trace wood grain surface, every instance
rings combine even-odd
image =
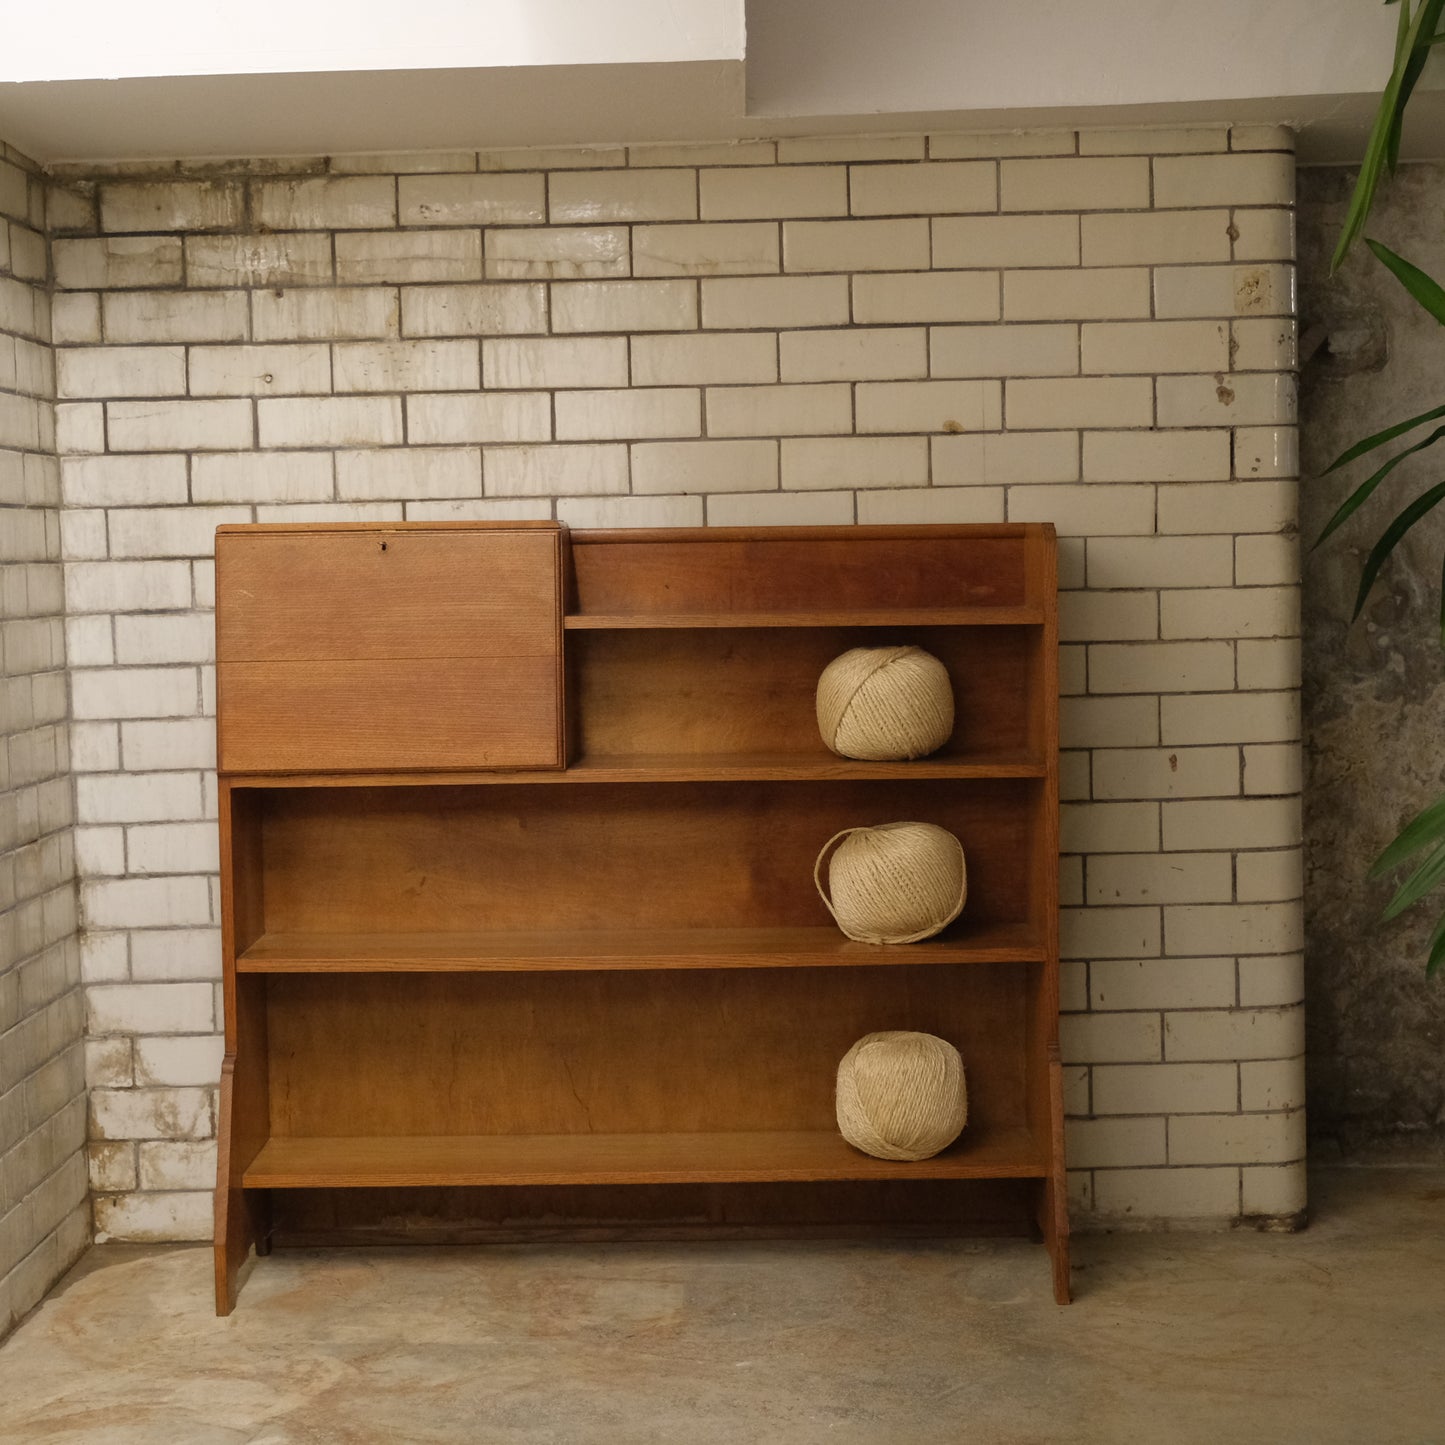
[[[562,763],[561,530],[476,526],[460,530],[381,525],[338,531],[220,529],[217,541],[217,663],[219,767],[225,772],[557,767]]]
[[[841,829],[902,820],[936,823],[960,838],[968,861],[969,897],[956,936],[981,923],[1026,921],[1037,882],[1032,870],[1041,780],[1001,779],[950,783],[794,782],[784,787],[763,782],[621,784],[562,787],[275,789],[260,792],[265,927],[270,933],[473,932],[827,927],[832,922],[813,885],[813,865],[822,846]]]
[[[831,660],[854,647],[913,644],[937,656],[949,672],[955,703],[955,728],[949,741],[922,766],[1027,755],[1044,764],[1043,746],[1030,746],[1033,662],[1039,628],[896,628],[879,635],[860,628],[823,626],[772,630],[734,629],[588,632],[568,635],[568,685],[576,710],[576,750],[592,761],[635,754],[672,755],[709,754],[752,762],[760,755],[779,753],[839,763],[820,738],[815,703],[818,678]],[[909,763],[891,774],[901,781],[914,774]]]
[[[943,937],[906,945],[872,945],[850,941],[831,925],[808,928],[708,928],[556,931],[540,929],[509,933],[270,933],[262,935],[236,960],[239,973],[550,971],[583,969],[806,968],[1045,961],[1044,943],[1028,921],[958,923]]]
[[[1045,1168],[1044,1155],[1024,1128],[974,1131],[933,1159],[913,1162],[874,1159],[850,1147],[834,1130],[687,1134],[313,1138],[284,1137],[270,1140],[246,1172],[249,1188],[359,1187],[742,1182],[837,1180],[1039,1177]]]
[[[270,1064],[270,1135],[331,1136],[758,1132],[835,1129],[834,1086],[838,1062],[860,1035],[874,1030],[917,1029],[954,1041],[966,1063],[971,1121],[982,1128],[1028,1125],[1025,1052],[1028,1002],[1040,970],[1028,963],[846,968],[827,972],[789,968],[699,970],[277,975],[265,977]]]
[[[872,612],[1036,605],[1039,600],[1027,593],[1023,553],[1026,529],[999,527],[986,534],[962,528],[911,529],[907,534],[887,529],[817,528],[800,535],[789,529],[659,531],[629,536],[614,532],[595,542],[585,531],[576,535],[571,551],[573,590],[567,611],[580,615],[829,613],[841,610]]]

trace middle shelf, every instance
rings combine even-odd
[[[1038,928],[1027,922],[986,922],[954,925],[949,936],[906,945],[870,945],[850,941],[832,927],[693,928],[609,930],[544,930],[503,933],[467,932],[267,932],[239,956],[236,969],[243,973],[363,973],[755,968],[1042,962],[1047,954]]]
[[[1049,918],[1038,864],[1056,848],[1045,810],[1047,780],[1023,775],[938,781],[915,777],[885,785],[862,779],[668,781],[644,787],[614,779],[576,787],[508,783],[413,786],[231,786],[224,795],[235,858],[240,865],[236,893],[236,969],[243,974],[371,974],[825,968],[915,964],[1038,964],[1049,956]],[[935,823],[957,836],[967,856],[969,897],[963,915],[936,938],[892,947],[853,943],[833,924],[813,884],[818,851],[840,830],[897,819]]]

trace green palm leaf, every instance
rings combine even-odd
[[[1384,922],[1393,919],[1435,887],[1445,878],[1445,845],[1437,847],[1398,889],[1382,915]]]
[[[1405,105],[1412,92],[1430,46],[1438,33],[1445,0],[1425,0],[1412,16],[1409,0],[1402,0],[1392,72],[1382,94],[1344,225],[1331,262],[1331,272],[1336,271],[1365,226],[1380,180],[1386,169],[1393,170],[1397,161]]]
[[[1366,225],[1382,175],[1394,172],[1399,162],[1405,111],[1434,46],[1445,42],[1445,0],[1424,0],[1412,9],[1411,0],[1400,0],[1392,70],[1380,99],[1347,214],[1330,265],[1333,275]],[[1392,920],[1445,881],[1445,800],[1443,796],[1413,819],[1378,857],[1367,876],[1378,877],[1425,853],[1388,903],[1383,918]],[[1414,525],[1445,498],[1445,482],[1425,491],[1396,516],[1372,548],[1363,568],[1353,616],[1358,619],[1371,588],[1395,547]],[[1379,242],[1367,240],[1370,249],[1425,311],[1445,325],[1445,287]],[[1404,459],[1431,446],[1445,435],[1443,426],[1382,464],[1347,498],[1325,527],[1316,546],[1350,518]],[[1445,417],[1444,405],[1376,433],[1347,449],[1326,469],[1329,473],[1426,423]],[[1445,965],[1445,913],[1441,913],[1431,935],[1425,973],[1428,979]],[[1440,629],[1445,646],[1445,569],[1442,565]]]
[[[1445,427],[1440,427],[1422,441],[1413,445],[1390,459],[1361,484],[1339,508],[1321,533],[1313,546],[1318,547],[1363,504],[1392,470],[1410,456],[1429,447],[1445,435]]]
[[[1367,238],[1366,245],[1392,272],[1415,300],[1438,321],[1445,325],[1445,290],[1427,274],[1377,241]]]
[[[1367,558],[1363,569],[1352,618],[1357,619],[1380,570],[1398,543],[1417,522],[1445,498],[1445,483],[1439,483],[1425,492],[1400,513],[1381,536]]]
[[[1425,423],[1445,416],[1445,404],[1417,416],[1391,426],[1353,445],[1334,460],[1320,475],[1327,475],[1381,445]]]
[[[1445,797],[1442,797],[1412,820],[1382,853],[1366,875],[1372,879],[1391,870],[1424,849],[1429,850],[1425,859],[1411,874],[1392,897],[1382,916],[1383,921],[1391,920],[1425,896],[1445,878]],[[1437,920],[1429,941],[1425,972],[1428,979],[1445,963],[1445,912]]]
[[[1439,921],[1430,941],[1430,949],[1425,970],[1427,978],[1431,977],[1445,960],[1445,914]]]
[[[1382,853],[1369,870],[1367,877],[1376,878],[1392,870],[1429,844],[1445,841],[1445,797],[1442,797],[1412,820]]]
[[[1442,0],[1426,0],[1421,10],[1423,21],[1420,32],[1412,48],[1404,71],[1391,139],[1388,167],[1393,174],[1398,164],[1405,109],[1429,57],[1429,48],[1445,36],[1436,34],[1440,23]]]

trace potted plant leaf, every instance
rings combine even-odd
[[[1410,261],[1365,234],[1379,183],[1398,166],[1405,110],[1435,46],[1445,43],[1445,0],[1385,0],[1400,7],[1392,72],[1382,93],[1359,174],[1330,266],[1333,274],[1360,238],[1424,311],[1445,327],[1445,287]],[[1370,455],[1377,464],[1337,509],[1316,541],[1316,548],[1365,507],[1400,464],[1445,440],[1445,381],[1439,404],[1387,427],[1345,449],[1326,470],[1325,476]],[[1386,921],[1423,900],[1445,880],[1445,799],[1444,795],[1415,816],[1370,867],[1369,877],[1379,877],[1411,865],[1384,911]],[[1444,478],[1420,492],[1388,520],[1364,560],[1352,615],[1357,620],[1383,567],[1407,534],[1445,499]],[[1443,912],[1429,940],[1425,969],[1429,977],[1445,963],[1445,916]],[[1442,574],[1439,629],[1445,647],[1445,578]],[[1401,442],[1379,463],[1381,450]]]

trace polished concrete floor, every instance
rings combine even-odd
[[[1445,1429],[1445,1173],[1396,1170],[1324,1173],[1314,1180],[1314,1224],[1304,1234],[1128,1234],[1077,1240],[1076,1304],[1063,1310],[1050,1303],[1043,1250],[1023,1243],[654,1245],[280,1252],[256,1266],[230,1319],[211,1314],[209,1251],[196,1247],[96,1248],[0,1350],[0,1442],[139,1445],[349,1445],[463,1442],[467,1445],[972,1445],[1113,1444],[1438,1445]]]

